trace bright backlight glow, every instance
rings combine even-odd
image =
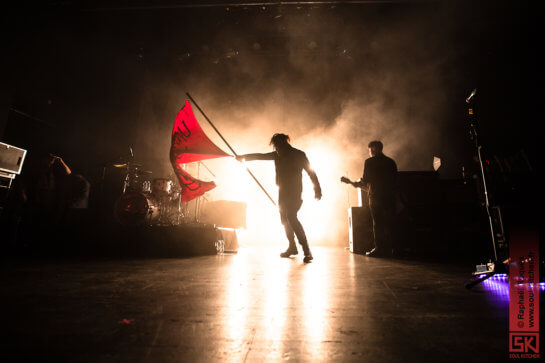
[[[347,195],[347,186],[340,183],[340,178],[344,173],[344,151],[338,141],[323,137],[309,137],[291,142],[294,147],[302,150],[306,153],[312,167],[317,174],[322,188],[322,197],[320,201],[315,200],[314,189],[311,181],[307,174],[303,171],[303,203],[299,213],[299,218],[304,227],[310,246],[328,244],[343,245],[347,240],[347,208],[350,204]],[[216,175],[217,188],[207,194],[208,200],[229,200],[242,201],[247,204],[247,230],[239,235],[239,240],[242,245],[255,244],[272,244],[287,248],[287,242],[277,209],[267,197],[247,172],[246,167],[256,176],[273,200],[277,201],[278,189],[275,183],[275,170],[273,161],[238,162],[233,158],[212,160],[207,162]],[[261,152],[270,152],[271,150],[261,145],[254,148],[249,147],[244,149]],[[348,191],[355,195],[355,188]],[[357,200],[354,196],[352,200]]]

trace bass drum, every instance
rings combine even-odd
[[[142,193],[130,192],[121,195],[115,203],[114,211],[114,215],[118,222],[123,225],[139,225],[144,224],[151,225],[157,223],[159,216],[159,212],[157,202],[149,196]]]

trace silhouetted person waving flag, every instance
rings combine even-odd
[[[302,192],[302,171],[305,170],[309,176],[314,186],[315,198],[320,201],[322,195],[320,185],[316,174],[312,169],[308,160],[304,152],[293,147],[289,143],[290,139],[288,135],[278,133],[273,135],[270,142],[274,149],[271,153],[261,154],[257,153],[236,156],[238,161],[244,160],[248,161],[257,160],[274,160],[276,172],[276,182],[279,188],[279,193],[278,202],[281,221],[284,227],[289,244],[288,249],[280,254],[281,257],[289,257],[293,255],[297,255],[298,251],[295,242],[295,235],[302,247],[305,256],[303,262],[308,263],[313,259],[303,227],[297,217],[297,214],[302,204],[301,194]]]

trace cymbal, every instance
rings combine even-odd
[[[112,164],[113,167],[119,168],[123,168],[128,167],[126,168],[137,167],[141,167],[142,165],[137,163],[127,162],[120,162]]]
[[[152,171],[144,170],[135,170],[134,173],[142,175],[145,175],[152,174]]]

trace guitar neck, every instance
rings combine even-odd
[[[352,185],[353,186],[357,188],[359,188],[366,192],[368,192],[368,187],[360,185],[357,185],[357,183],[350,180],[350,179],[343,177],[342,179],[341,177],[341,182]]]

